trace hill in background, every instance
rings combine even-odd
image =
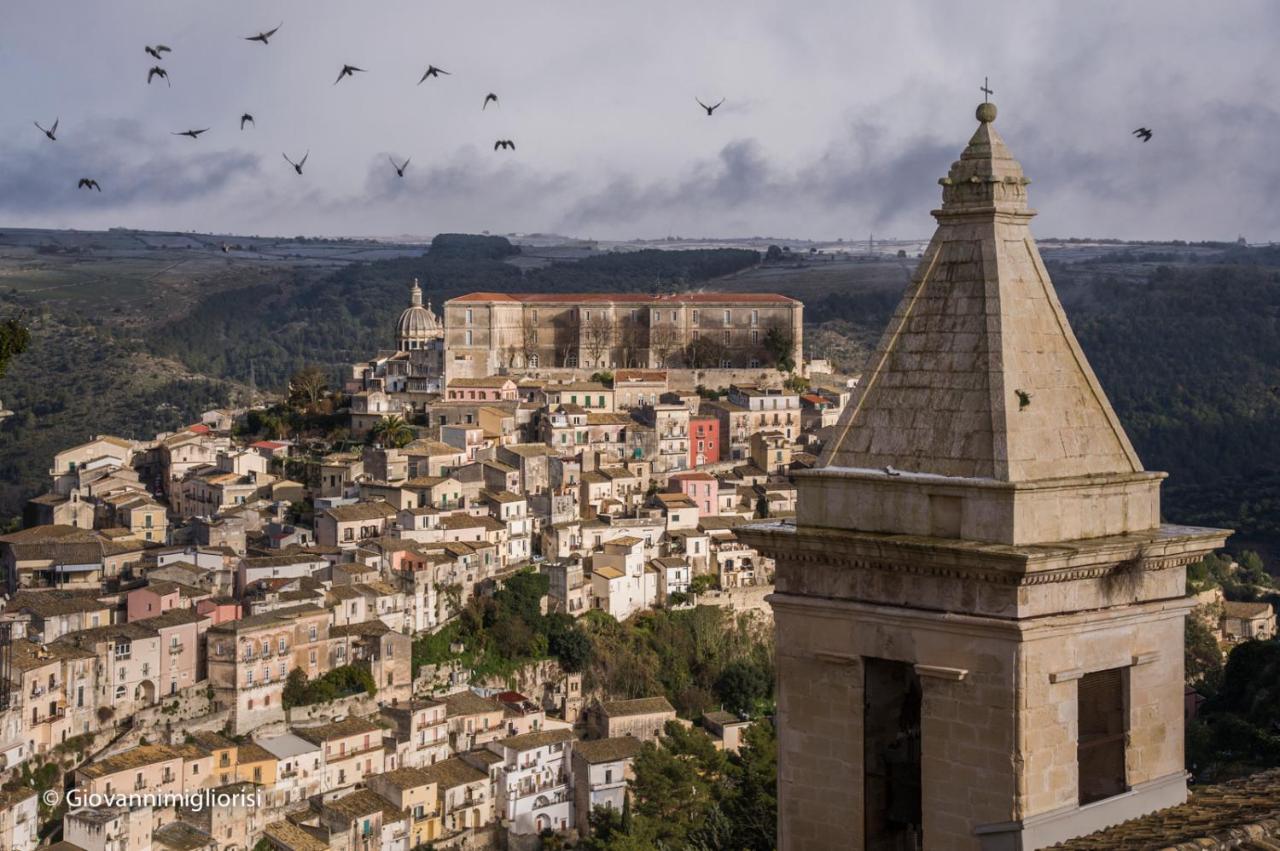
[[[0,240],[0,312],[36,315],[35,342],[0,385],[5,405],[20,412],[0,429],[0,472],[8,487],[0,496],[0,513],[13,514],[25,495],[39,491],[53,450],[100,431],[146,436],[158,424],[174,427],[215,402],[244,397],[251,370],[260,389],[279,390],[292,370],[316,362],[336,375],[350,363],[392,346],[394,321],[407,302],[407,282],[418,276],[435,304],[470,291],[667,292],[696,287],[783,293],[805,301],[807,351],[855,371],[883,329],[915,265],[914,251],[856,254],[847,247],[800,250],[762,266],[757,251],[707,246],[687,252],[632,246],[604,253],[589,245],[522,251],[503,237],[444,236],[431,248],[362,242],[178,236],[124,248],[77,234],[69,247],[51,235],[14,247],[12,232]],[[1164,513],[1175,521],[1237,528],[1233,546],[1280,552],[1280,249],[1217,244],[1125,244],[1043,241],[1041,247],[1076,333],[1148,469],[1166,470]]]

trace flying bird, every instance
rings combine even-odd
[[[394,159],[389,156],[389,160],[393,166],[398,176],[402,178],[404,177],[404,172],[410,161],[407,157],[403,164],[399,165],[396,164]]]
[[[437,77],[441,74],[450,75],[450,72],[448,72],[443,69],[433,65],[429,65],[428,69],[423,74],[418,84],[419,86],[429,78]]]
[[[269,44],[269,39],[281,28],[282,23],[275,28],[265,32],[261,32],[254,36],[245,38],[245,40],[254,41],[259,41],[265,45]]]
[[[494,142],[494,150],[505,149],[515,150],[515,145],[513,141],[508,139],[509,140],[499,140]]]
[[[1030,405],[1032,397],[1030,393],[1020,389],[1014,391],[1019,401],[1019,411]]]
[[[697,102],[706,112],[708,116],[712,116],[715,110],[721,106],[726,99],[722,98],[719,102],[712,106],[708,106],[699,99],[695,98]]]
[[[309,156],[309,149],[302,159],[296,163],[289,159],[288,155],[282,153],[282,155],[286,160],[295,170],[299,175],[303,175],[303,167]]]
[[[1149,128],[1141,127],[1131,132],[1145,143],[1149,141],[1153,137],[1153,132]]]
[[[240,119],[240,128],[243,132],[246,123],[252,124],[256,127],[256,123],[253,116],[248,113],[243,113]]]
[[[78,180],[77,188],[95,189],[99,192],[101,192],[101,187],[95,179],[87,178],[82,178]]]
[[[147,77],[147,83],[150,85],[154,77],[158,76],[165,79],[167,85],[171,85],[168,75],[166,70],[159,66],[154,66],[149,71]]]
[[[158,60],[163,59],[162,54],[166,52],[171,52],[171,48],[164,45],[158,45],[154,46],[145,46],[145,52]]]
[[[498,97],[495,93],[490,92],[486,96],[482,105],[482,110],[487,108],[488,103],[492,102],[496,104],[498,103]]]
[[[56,141],[56,134],[59,121],[56,117],[55,121],[51,127],[47,129],[43,127],[37,122],[33,122],[37,128],[41,130],[51,141]]]
[[[355,66],[344,64],[344,65],[333,85],[337,85],[344,77],[353,77],[354,72],[363,72],[366,70]]]
[[[197,139],[202,134],[208,131],[209,128],[203,128],[205,129],[195,130],[194,129],[185,131],[171,133],[171,135],[183,136],[187,136],[193,139]]]

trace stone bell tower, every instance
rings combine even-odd
[[[1183,728],[1184,567],[1225,542],[1227,531],[1161,524],[1159,493],[1164,474],[1144,470],[1072,332],[1029,230],[1026,179],[995,129],[996,106],[981,104],[977,130],[945,179],[937,230],[817,468],[798,475],[799,503],[795,524],[760,523],[740,531],[743,538],[777,560],[777,588],[771,600],[777,622],[780,846],[784,849],[842,848],[881,851],[1038,848],[1185,800]]]

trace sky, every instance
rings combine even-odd
[[[1278,110],[1280,5],[1269,0],[1072,2],[769,0],[477,2],[433,0],[4,0],[0,13],[0,227],[104,228],[113,226],[264,235],[428,236],[443,231],[552,232],[597,240],[664,237],[921,238],[930,235],[942,177],[973,131],[984,76],[1000,111],[996,126],[1028,174],[1037,236],[1280,240],[1280,114]],[[163,62],[172,86],[145,80],[153,61],[144,45],[170,45]],[[368,70],[334,85],[339,68],[348,63]],[[282,24],[268,46],[243,39]],[[415,85],[429,63],[452,73]],[[32,126],[60,120],[56,143]],[[301,177],[283,161],[311,152]],[[99,180],[102,193],[75,189],[81,176]],[[387,157],[412,159],[401,180]],[[1140,125],[1155,131],[1146,145],[1129,134]],[[725,104],[709,118],[694,99]],[[512,139],[516,151],[493,151],[497,139]],[[171,134],[209,127],[197,141]],[[253,113],[257,125],[238,129],[242,112]],[[480,109],[488,91],[499,95],[498,105]]]

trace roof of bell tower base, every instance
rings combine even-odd
[[[1027,224],[1034,213],[1026,207],[1026,178],[993,126],[994,104],[979,107],[980,126],[947,177],[942,179],[944,203],[935,213],[939,226],[821,460],[821,465],[879,470],[888,467],[906,472],[1015,482],[1141,472],[1142,465],[1072,332]]]

